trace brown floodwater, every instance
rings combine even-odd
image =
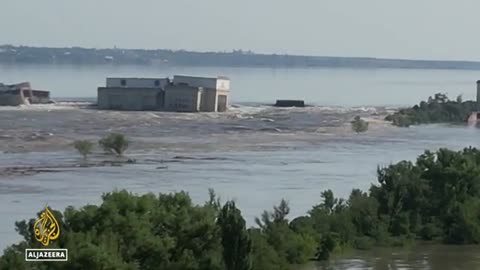
[[[352,251],[347,253],[334,256],[329,262],[313,263],[301,267],[297,270],[363,270],[460,270],[471,270],[480,269],[480,246],[458,246],[421,244],[410,248],[377,248],[367,251]]]

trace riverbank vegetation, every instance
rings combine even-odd
[[[433,97],[429,97],[427,101],[423,101],[413,107],[402,109],[386,117],[386,121],[391,121],[394,126],[407,127],[411,125],[438,123],[465,123],[468,119],[469,115],[474,111],[476,111],[476,102],[472,101],[463,101],[461,96],[458,96],[456,100],[450,100],[446,94],[437,93]]]
[[[304,216],[289,219],[290,207],[284,199],[270,211],[263,212],[256,220],[256,226],[247,229],[240,211],[232,200],[222,203],[212,190],[208,201],[200,205],[194,204],[187,193],[133,195],[125,190],[104,194],[100,206],[88,205],[78,209],[69,206],[64,212],[53,211],[61,224],[62,232],[59,239],[54,241],[50,248],[69,248],[69,261],[64,263],[25,263],[23,251],[27,248],[39,248],[32,231],[34,220],[17,222],[15,227],[25,240],[6,249],[0,260],[0,269],[207,269],[248,270],[289,269],[293,265],[303,264],[311,260],[327,260],[332,252],[339,252],[349,248],[368,249],[374,246],[396,246],[420,240],[436,241],[451,244],[480,244],[480,150],[468,148],[461,151],[441,149],[436,152],[425,151],[415,162],[403,161],[378,169],[378,183],[372,186],[368,192],[354,189],[346,200],[337,198],[331,190],[319,193],[319,202]]]

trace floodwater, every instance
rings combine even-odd
[[[50,90],[57,100],[73,100],[56,104],[14,108],[8,106],[0,109],[0,250],[19,240],[13,225],[16,220],[31,218],[47,203],[53,208],[62,209],[69,205],[80,206],[90,203],[100,203],[100,194],[117,189],[126,189],[135,193],[188,191],[196,203],[201,203],[208,198],[208,188],[214,188],[223,199],[235,199],[251,226],[255,217],[285,198],[291,203],[291,218],[304,214],[320,201],[321,190],[332,189],[339,197],[346,197],[353,188],[367,189],[376,182],[376,168],[405,159],[413,160],[426,149],[434,150],[443,147],[458,149],[469,146],[480,147],[480,129],[459,125],[431,125],[406,128],[396,128],[381,120],[394,106],[411,104],[440,91],[447,92],[452,96],[463,93],[466,100],[475,96],[475,71],[311,69],[284,70],[232,68],[74,67],[31,66],[14,67],[0,66],[3,80],[7,83],[28,80],[36,87]],[[105,76],[165,76],[177,73],[203,75],[227,74],[232,80],[232,109],[227,113],[182,114],[159,112],[123,112],[94,110],[88,103],[95,95],[95,87],[103,83]],[[454,247],[435,246],[415,248],[411,251],[393,249],[347,254],[332,260],[327,269],[478,269],[478,249],[474,247]],[[96,140],[112,131],[125,133],[132,142],[126,155],[138,162],[121,166],[110,166],[103,161],[112,159],[97,149],[90,159],[92,167],[79,167],[80,158],[70,145],[76,139]],[[264,104],[273,103],[276,98],[304,98],[313,107],[290,109],[272,108]],[[348,123],[356,114],[370,120],[370,130],[364,134],[353,134]]]
[[[393,248],[377,249],[366,251],[354,251],[337,255],[328,262],[320,263],[312,263],[298,269],[300,270],[350,270],[354,269],[385,270],[415,270],[419,269],[426,270],[457,270],[480,269],[480,247],[476,246],[457,246],[435,245],[422,244],[409,248]]]

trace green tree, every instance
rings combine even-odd
[[[273,247],[280,258],[284,258],[288,264],[300,264],[304,263],[313,257],[315,250],[315,240],[313,236],[300,232],[296,232],[289,223],[287,217],[290,211],[287,201],[282,199],[279,205],[274,207],[272,212],[265,211],[260,218],[256,218],[256,223],[260,228],[268,243]]]
[[[82,155],[84,160],[86,160],[88,155],[91,154],[93,147],[93,143],[87,140],[78,140],[73,143],[74,148]]]
[[[252,243],[245,226],[245,221],[242,216],[240,210],[236,206],[234,201],[228,201],[222,208],[218,217],[217,222],[220,228],[221,239],[223,250],[223,257],[227,270],[251,270],[251,261]]]
[[[460,104],[463,103],[463,95],[461,94],[457,96],[456,101],[456,102]]]
[[[333,235],[329,233],[322,237],[320,244],[318,247],[316,255],[316,259],[320,261],[328,260],[330,257],[330,255],[335,248],[336,247],[336,243],[335,239]]]
[[[368,128],[369,123],[364,120],[359,117],[361,116],[356,116],[352,122],[351,121],[352,130],[356,132],[356,133],[360,133],[365,132],[369,129]]]
[[[123,191],[104,194],[101,206],[88,205],[79,209],[68,207],[63,214],[53,211],[62,229],[60,238],[53,242],[52,248],[69,248],[69,261],[61,264],[41,263],[28,264],[19,260],[18,254],[23,254],[25,247],[35,247],[39,245],[32,237],[31,229],[34,220],[21,222],[17,224],[18,231],[23,234],[25,239],[20,244],[11,246],[5,254],[0,259],[0,265],[6,269],[113,269],[157,269],[161,266],[165,269],[222,270],[221,245],[219,232],[215,219],[215,213],[210,207],[194,205],[187,193],[161,194],[157,196],[149,194],[139,196]]]
[[[332,253],[350,247],[366,249],[376,245],[402,245],[415,239],[438,240],[454,244],[480,244],[480,151],[474,148],[467,148],[460,151],[441,149],[435,152],[426,151],[414,161],[402,161],[378,169],[377,184],[371,186],[369,193],[354,189],[347,200],[336,198],[331,190],[322,191],[319,204],[315,205],[306,215],[289,221],[290,207],[285,200],[256,219],[257,228],[245,229],[245,221],[232,201],[222,206],[215,193],[210,189],[210,200],[203,205],[194,205],[187,193],[133,195],[125,191],[104,194],[101,205],[88,205],[78,209],[69,206],[63,213],[52,211],[62,228],[61,236],[51,244],[53,248],[69,248],[70,260],[63,264],[25,262],[23,258],[24,248],[40,247],[31,230],[34,220],[16,222],[17,232],[24,237],[22,241],[7,248],[0,260],[0,269],[95,269],[157,269],[161,265],[164,269],[215,270],[226,269],[285,270],[296,264],[302,264],[312,259],[327,260]],[[432,103],[424,106],[440,103],[432,99]]]
[[[273,246],[268,243],[266,235],[262,231],[261,229],[252,228],[248,230],[252,240],[253,251],[252,270],[289,270],[288,264],[285,258],[280,256],[277,251]]]
[[[450,100],[446,94],[436,93],[433,98],[429,97],[427,102],[422,101],[417,105],[410,108],[403,108],[392,114],[387,116],[384,120],[391,121],[394,126],[407,127],[411,125],[435,123],[462,123],[466,122],[471,113],[476,110],[476,101],[463,101],[462,95],[457,96],[456,100]]]
[[[129,142],[126,137],[122,134],[118,133],[112,133],[108,135],[99,140],[99,144],[106,152],[115,154],[118,156],[122,156],[124,152],[128,147],[129,146]]]

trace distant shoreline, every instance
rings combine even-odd
[[[113,48],[109,49],[99,49],[75,47],[67,48],[34,47],[24,46],[0,45],[0,64],[11,65],[36,64],[61,65],[73,65],[77,66],[88,65],[119,65],[165,66],[222,67],[295,68],[333,68],[378,69],[429,69],[452,70],[480,70],[480,61],[424,60],[395,59],[364,57],[348,57],[314,56],[278,54],[260,54],[249,51],[215,52],[197,52],[193,51],[158,49],[154,50]]]

